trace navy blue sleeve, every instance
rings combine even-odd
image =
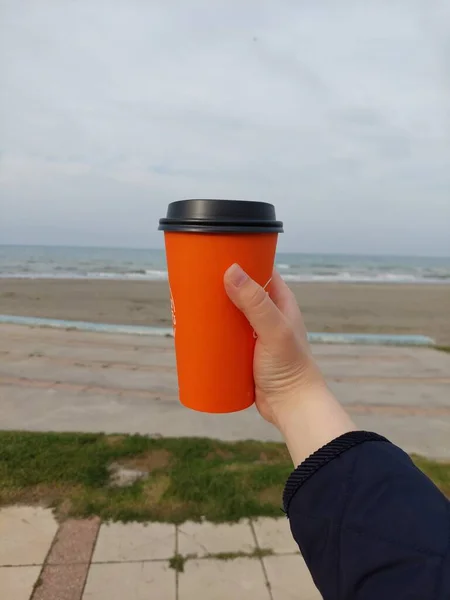
[[[428,478],[415,466],[407,454],[380,436],[364,432],[353,432],[338,438],[311,456],[294,471],[287,482],[284,495],[284,506],[290,522],[292,532],[320,592],[325,600],[450,600],[450,503]]]

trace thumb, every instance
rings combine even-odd
[[[251,278],[248,275],[239,265],[233,264],[226,272],[224,278],[225,288],[229,297],[236,307],[242,311],[257,334],[261,341],[269,340],[273,337],[275,332],[281,327],[284,329],[286,325],[285,319],[283,315],[263,288]]]

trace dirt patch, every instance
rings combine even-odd
[[[155,449],[134,457],[118,461],[121,466],[138,470],[143,472],[150,473],[157,470],[166,468],[170,466],[173,456],[167,449]]]
[[[152,480],[149,480],[145,488],[144,493],[145,503],[152,505],[158,504],[169,487],[171,482],[170,476],[162,476]]]
[[[277,464],[281,463],[290,462],[290,457],[286,447],[285,446],[277,447],[274,444],[273,447],[268,448],[267,451],[262,451],[259,456],[259,460],[260,464]]]
[[[221,467],[224,471],[231,472],[248,472],[259,467],[278,465],[286,461],[278,459],[271,457],[269,457],[263,453],[260,455],[260,459],[249,463],[245,462],[238,462],[226,464]]]
[[[271,462],[268,457],[266,453],[265,452],[261,452],[259,458],[259,462],[264,463],[262,464],[266,464],[270,462]]]
[[[35,505],[47,507],[56,505],[61,499],[69,497],[82,488],[79,486],[66,486],[58,485],[40,484],[29,488],[19,489],[2,490],[0,497],[0,505],[19,504]]]
[[[158,514],[159,518],[165,521],[181,523],[189,519],[189,515],[195,514],[195,504],[183,501],[173,498],[167,498],[158,508]]]
[[[56,515],[58,521],[61,522],[65,520],[72,514],[73,504],[72,500],[69,498],[65,498],[57,508]]]
[[[206,460],[214,460],[218,458],[220,458],[224,460],[229,460],[233,458],[234,458],[234,454],[230,451],[225,450],[220,448],[218,448],[213,451],[209,452],[206,456]]]
[[[240,472],[242,473],[251,471],[255,466],[258,466],[257,462],[249,464],[250,463],[234,463],[223,465],[222,470],[228,472]]]
[[[112,446],[113,447],[119,445],[125,441],[126,437],[125,435],[110,435],[106,437],[105,436],[105,441],[108,446]]]
[[[259,500],[262,504],[277,505],[281,507],[282,503],[282,489],[277,486],[272,486],[261,491],[258,495]]]

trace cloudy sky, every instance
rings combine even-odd
[[[280,244],[282,250],[313,252],[351,252],[450,255],[450,0],[215,0],[27,0],[0,0],[0,243],[27,243],[156,247],[163,244],[156,227],[169,201],[189,197],[217,197],[272,201],[287,229]]]

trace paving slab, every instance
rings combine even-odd
[[[13,506],[0,509],[0,566],[15,565],[42,565],[49,550],[58,527],[51,510],[38,507]]]
[[[31,600],[80,600],[86,579],[88,566],[80,564],[73,564],[71,565],[56,565],[46,566],[40,576],[39,584],[36,588]]]
[[[46,562],[47,565],[90,563],[94,546],[101,520],[97,517],[88,519],[69,519],[61,524],[55,538],[49,555]]]
[[[162,559],[169,559],[175,555],[175,536],[176,532],[175,525],[160,523],[151,523],[147,524],[137,523],[109,523],[101,526],[93,556],[92,562],[116,562],[139,561]]]
[[[0,597],[3,600],[29,600],[32,593],[33,587],[39,577],[41,567],[37,566],[29,567],[0,567]]]
[[[142,563],[137,562],[133,563],[109,564],[93,564],[90,569],[82,600],[176,600],[176,572],[169,567],[168,563],[162,562],[148,562]],[[206,596],[198,596],[203,599]]]
[[[299,553],[299,548],[292,536],[288,520],[285,516],[277,519],[267,518],[258,518],[253,521],[253,525],[258,544],[261,549],[267,548],[278,554],[286,554]]]
[[[273,600],[321,600],[322,598],[314,583],[302,557],[295,555],[286,555],[284,556],[269,556],[263,558],[263,562],[266,569],[268,579],[270,584]]]
[[[214,560],[210,559],[186,561],[184,573],[180,573],[178,587],[178,600],[229,600],[235,598],[241,600],[270,600],[270,595],[266,583],[264,574],[260,560],[253,558],[240,558],[232,560]]]
[[[190,522],[186,522],[179,526],[178,531],[178,553],[184,556],[191,555],[198,557],[203,557],[211,554],[224,553],[234,553],[241,552],[250,553],[254,551],[255,547],[255,543],[252,531],[248,520],[243,520],[236,524],[215,524],[207,522],[198,523]]]

